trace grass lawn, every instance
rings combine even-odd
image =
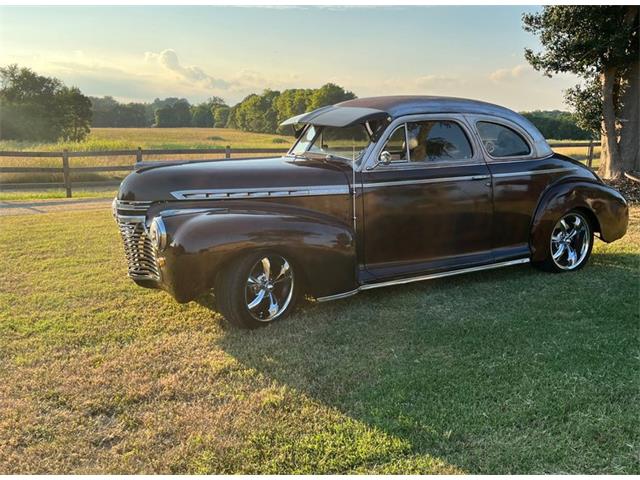
[[[404,473],[532,473],[555,472],[598,473],[640,473],[639,309],[640,207],[633,207],[629,234],[622,240],[609,245],[598,242],[591,263],[581,272],[562,275],[545,274],[526,266],[366,292],[346,300],[324,304],[309,303],[288,319],[251,333],[228,328],[216,314],[196,304],[179,305],[162,292],[141,289],[128,280],[121,242],[109,211],[58,213],[0,218],[0,417],[0,473],[255,473],[318,473],[341,472]]]

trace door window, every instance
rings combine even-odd
[[[446,120],[429,120],[431,121],[412,122],[407,124],[407,134],[409,146],[409,157],[411,162],[422,162],[426,163],[455,161],[472,159],[473,155],[472,147],[464,131],[457,122]]]
[[[488,122],[477,122],[477,129],[486,150],[493,158],[527,156],[531,151],[529,145],[522,136],[510,128],[499,124]]]
[[[396,128],[387,141],[383,149],[391,154],[391,162],[407,161],[407,153],[405,129],[405,125],[404,124]]]

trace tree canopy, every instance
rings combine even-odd
[[[231,109],[228,121],[228,126],[248,131],[268,133],[280,132],[279,125],[282,121],[292,116],[325,106],[356,98],[354,94],[331,82],[317,89],[289,89],[282,92],[270,90],[265,90],[261,95],[251,94]]]
[[[0,68],[0,139],[6,139],[36,141],[56,141],[61,139],[75,141],[82,140],[88,134],[91,117],[91,103],[88,97],[84,96],[77,87],[67,88],[59,79],[41,76],[27,68],[20,68],[16,65]]]
[[[607,6],[557,6],[545,6],[541,12],[523,15],[524,29],[538,36],[543,48],[537,53],[530,49],[525,49],[525,57],[533,67],[548,76],[562,72],[569,72],[581,76],[585,83],[566,92],[566,99],[575,108],[582,126],[591,129],[600,124],[603,146],[600,173],[606,177],[616,177],[625,169],[640,169],[639,125],[639,97],[640,77],[639,50],[639,7],[635,5]]]

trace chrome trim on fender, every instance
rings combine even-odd
[[[577,170],[577,167],[562,167],[564,168],[559,168],[536,170],[523,171],[517,172],[513,172],[493,174],[493,177],[501,178],[505,177],[509,177],[529,175],[547,174],[552,173],[557,173],[573,171]]]
[[[364,183],[363,188],[372,188],[390,186],[412,185],[436,183],[440,183],[458,181],[468,181],[489,179],[491,175],[472,175],[468,176],[447,177],[423,179],[407,180],[383,182],[378,182]]]
[[[486,270],[487,270],[527,263],[531,262],[529,258],[522,258],[514,260],[467,268],[453,270],[437,273],[399,279],[377,283],[365,284],[352,291],[342,293],[318,298],[316,300],[320,302],[335,300],[350,297],[364,290],[411,283],[420,281],[429,280]]]
[[[275,187],[268,187],[248,189],[220,189],[198,190],[187,190],[171,192],[172,196],[179,200],[220,199],[247,198],[293,197],[304,196],[333,195],[341,195],[350,193],[347,186],[322,185],[322,186]]]

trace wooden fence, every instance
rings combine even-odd
[[[72,173],[121,172],[131,172],[151,162],[144,162],[144,156],[155,155],[209,155],[213,154],[222,155],[226,158],[232,158],[232,155],[268,154],[273,155],[280,155],[286,153],[288,149],[276,148],[268,148],[258,149],[254,148],[232,149],[228,145],[225,149],[143,149],[139,147],[137,150],[82,151],[72,152],[66,150],[59,152],[0,151],[0,158],[5,157],[48,158],[61,158],[61,167],[32,167],[28,166],[12,167],[0,166],[0,174],[7,173],[51,173],[62,174],[63,183],[55,182],[25,183],[18,182],[12,183],[0,183],[0,190],[19,189],[29,190],[36,189],[63,188],[66,190],[66,197],[72,198],[72,187],[96,187],[115,186],[119,185],[120,181],[78,182],[72,180]],[[135,158],[135,163],[131,165],[116,165],[72,167],[69,163],[69,158],[80,157],[105,157],[130,156]]]
[[[0,157],[51,158],[61,158],[61,167],[30,167],[26,166],[14,167],[0,166],[0,174],[7,173],[51,173],[62,174],[63,182],[16,183],[0,183],[0,190],[27,190],[57,188],[65,188],[67,198],[72,198],[72,187],[102,187],[119,185],[120,181],[111,181],[87,182],[72,181],[71,173],[122,172],[129,172],[148,164],[143,162],[144,156],[155,155],[188,155],[211,154],[224,155],[224,158],[232,158],[232,155],[244,155],[261,154],[280,155],[286,153],[288,149],[274,148],[259,149],[255,148],[233,149],[228,146],[224,149],[151,149],[123,150],[72,152],[65,150],[61,152],[0,151]],[[135,163],[131,165],[118,165],[70,167],[69,158],[84,157],[103,157],[105,156],[130,156],[135,158]],[[594,152],[594,147],[599,146],[600,142],[584,142],[566,143],[559,142],[550,144],[551,148],[574,147],[587,147],[587,166],[592,167]]]

